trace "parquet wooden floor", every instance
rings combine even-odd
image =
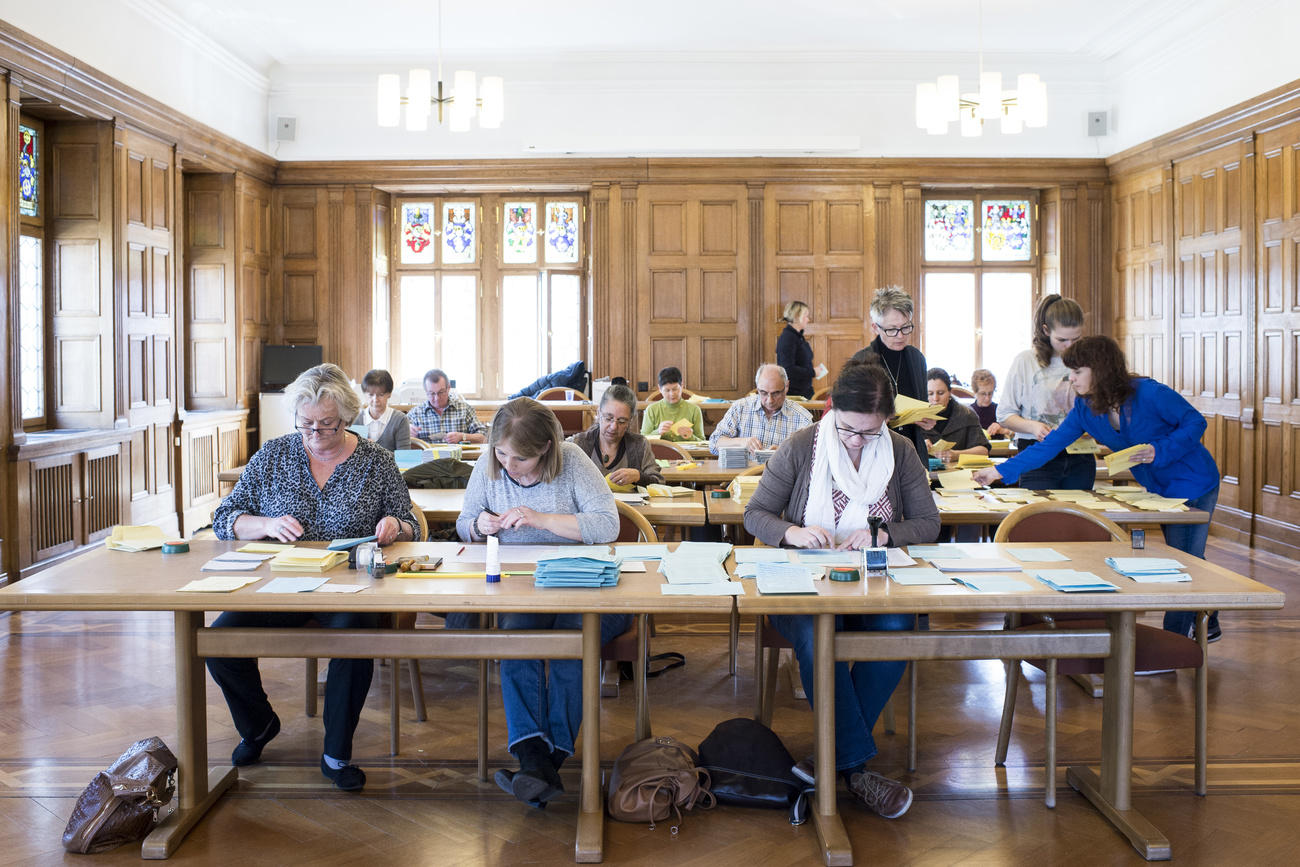
[[[388,756],[388,667],[379,668],[357,737],[355,755],[370,779],[360,796],[334,791],[318,772],[321,722],[302,715],[302,662],[264,662],[265,682],[284,724],[283,732],[184,844],[175,863],[202,864],[571,864],[577,799],[569,794],[543,811],[531,810],[474,777],[474,664],[424,663],[430,720],[417,724],[405,696],[402,754]],[[1064,766],[1097,759],[1101,705],[1067,682],[1060,689],[1058,808],[1043,807],[1043,675],[1028,668],[1006,768],[992,766],[1004,679],[1000,662],[922,663],[919,680],[919,769],[906,773],[905,702],[901,702],[897,735],[876,732],[881,752],[871,766],[910,783],[917,801],[904,819],[885,822],[842,798],[843,813],[860,864],[1126,864],[1140,861],[1124,839],[1064,783]],[[1296,716],[1300,649],[1300,582],[1292,561],[1211,539],[1210,559],[1284,590],[1290,599],[1282,611],[1224,615],[1225,640],[1211,646],[1210,795],[1202,799],[1191,793],[1193,678],[1190,673],[1140,678],[1135,719],[1135,806],[1169,836],[1178,863],[1295,864],[1300,822],[1300,717]],[[90,863],[63,853],[58,841],[76,793],[132,740],[155,733],[175,742],[171,619],[166,614],[22,613],[0,616],[0,864]],[[777,865],[818,863],[814,828],[788,826],[784,813],[723,807],[687,816],[676,838],[668,828],[606,822],[607,864]],[[722,623],[677,627],[663,624],[654,647],[683,651],[689,664],[650,683],[654,729],[697,745],[717,722],[751,712],[754,687],[749,639],[742,639],[738,677],[727,677]],[[608,765],[633,736],[631,690],[603,702],[601,757]],[[811,750],[811,713],[782,685],[773,724],[796,756]],[[218,691],[210,685],[208,721],[212,760],[222,761],[237,741]],[[506,763],[499,692],[493,690],[493,766]],[[97,864],[135,864],[139,849],[128,847],[94,858]],[[576,793],[576,768],[565,768],[565,784]]]

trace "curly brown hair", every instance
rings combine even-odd
[[[1092,377],[1090,393],[1084,396],[1090,407],[1097,415],[1119,410],[1135,391],[1133,381],[1137,376],[1129,372],[1124,354],[1115,340],[1106,336],[1087,336],[1081,338],[1066,349],[1062,356],[1063,363],[1070,369],[1089,368]]]

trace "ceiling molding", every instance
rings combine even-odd
[[[147,20],[164,30],[179,42],[187,46],[238,78],[245,83],[266,93],[270,86],[270,76],[239,57],[225,46],[183,18],[159,0],[120,0],[125,5]]]

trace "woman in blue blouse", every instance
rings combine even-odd
[[[1212,512],[1218,500],[1220,475],[1212,456],[1200,441],[1207,426],[1204,417],[1173,389],[1151,379],[1130,374],[1122,350],[1113,339],[1103,336],[1082,337],[1066,349],[1062,357],[1077,397],[1069,414],[1039,445],[996,467],[974,472],[975,481],[985,485],[1000,479],[1012,485],[1024,474],[1049,461],[1085,432],[1115,452],[1142,443],[1147,447],[1136,454],[1139,463],[1131,469],[1135,479],[1147,489],[1159,495],[1187,500],[1188,507]],[[1207,523],[1163,526],[1166,544],[1203,559],[1209,530]],[[1165,612],[1164,629],[1182,634],[1190,633],[1194,612]],[[1218,625],[1214,615],[1209,631],[1217,637]]]

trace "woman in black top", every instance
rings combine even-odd
[[[813,379],[825,374],[814,369],[812,348],[804,335],[804,330],[811,321],[810,308],[803,301],[791,301],[784,308],[782,319],[786,324],[778,339],[776,346],[776,363],[784,369],[789,379],[788,394],[794,397],[811,398],[813,394]]]
[[[895,392],[924,402],[928,400],[927,393],[926,361],[921,351],[909,343],[915,327],[913,323],[914,306],[911,297],[896,285],[878,289],[870,306],[871,330],[876,337],[867,347],[877,353],[895,388]],[[928,450],[923,431],[915,425],[907,425],[898,429],[899,433],[913,441],[923,462],[928,458]]]

